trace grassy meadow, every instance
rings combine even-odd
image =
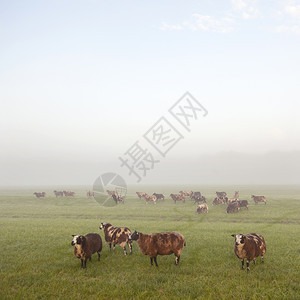
[[[53,191],[58,187],[20,188],[0,189],[0,222],[1,234],[0,279],[0,299],[186,299],[300,299],[300,186],[187,186],[130,186],[124,205],[120,204],[114,207],[102,207],[95,200],[86,198],[86,187],[69,187],[77,193],[75,198],[55,198]],[[150,257],[142,255],[134,241],[133,254],[125,257],[121,248],[117,245],[114,252],[110,253],[102,232],[98,228],[101,222],[109,222],[116,226],[123,226],[146,233],[169,231],[177,231],[185,236],[187,243],[183,250],[179,266],[174,266],[174,255],[157,257],[159,268],[150,265]],[[258,232],[264,236],[267,247],[264,265],[260,264],[259,258],[257,265],[250,264],[250,272],[241,270],[241,264],[233,252],[234,240],[231,234]],[[135,191],[157,192],[166,194],[176,193],[182,189],[200,190],[208,199],[209,213],[196,215],[196,205],[188,199],[185,204],[179,202],[175,205],[168,195],[164,202],[146,204],[135,195]],[[74,257],[71,244],[72,234],[85,234],[90,232],[100,233],[104,244],[100,262],[97,261],[97,255],[93,255],[92,261],[87,263],[87,269],[80,269],[80,260]],[[231,197],[236,189],[240,191],[240,199],[247,199],[250,203],[248,211],[243,207],[239,213],[225,214],[226,206],[211,206],[217,190],[224,190]],[[267,196],[267,205],[260,203],[256,206],[250,198],[251,194]],[[47,191],[47,198],[37,199],[31,194],[35,191]]]

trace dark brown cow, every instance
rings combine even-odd
[[[250,233],[246,235],[242,234],[234,235],[233,233],[232,235],[235,239],[234,252],[239,259],[241,259],[242,265],[242,269],[244,269],[244,260],[246,257],[247,261],[247,271],[251,270],[250,269],[249,265],[250,261],[254,260],[254,264],[256,264],[256,258],[261,255],[261,261],[263,264],[264,260],[264,256],[266,252],[266,244],[264,239],[263,236],[257,233]]]

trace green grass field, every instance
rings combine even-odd
[[[300,186],[241,186],[237,187],[225,186],[182,187],[178,186],[133,186],[129,188],[125,204],[109,208],[100,206],[95,200],[86,198],[86,187],[71,188],[77,193],[75,198],[55,198],[51,188],[4,189],[0,190],[0,224],[1,228],[0,285],[0,299],[129,299],[300,299]],[[133,230],[149,233],[168,231],[178,231],[186,237],[187,245],[183,250],[179,266],[174,266],[174,255],[157,257],[159,268],[150,265],[149,256],[143,256],[134,242],[133,254],[125,257],[121,248],[117,246],[115,251],[110,253],[102,232],[98,228],[101,222],[109,222],[116,226],[126,226]],[[230,234],[244,233],[257,232],[264,236],[267,246],[264,265],[260,264],[260,258],[257,265],[250,264],[250,272],[241,270],[241,264],[233,252],[234,240]],[[209,210],[208,214],[196,215],[196,206],[192,201],[174,204],[169,197],[163,202],[146,204],[135,195],[135,191],[157,192],[168,195],[182,189],[200,190],[208,199]],[[93,256],[92,262],[87,262],[87,269],[80,269],[80,260],[74,257],[71,244],[72,234],[84,234],[97,231],[102,237],[104,245],[101,255],[101,261],[97,262],[97,255]],[[242,209],[239,213],[225,214],[226,206],[211,206],[215,190],[225,190],[231,197],[235,189],[240,191],[240,199],[246,199],[250,202],[249,210]],[[250,194],[265,195],[268,201],[267,205],[261,204],[255,205],[250,198]],[[31,193],[44,190],[49,195],[44,199],[36,199]]]

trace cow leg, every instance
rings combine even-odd
[[[244,259],[241,260],[242,265],[242,269],[244,269]]]
[[[263,265],[264,261],[264,256],[261,256],[261,262]]]
[[[113,252],[115,249],[115,244],[113,244]]]
[[[157,268],[158,266],[157,261],[155,256],[154,259],[154,261]]]
[[[249,263],[250,263],[248,259],[247,260],[247,271],[250,271]]]
[[[97,252],[98,256],[98,261],[100,261],[100,254],[101,253]]]
[[[89,260],[90,262],[92,259],[92,257],[90,257]]]
[[[253,259],[254,265],[256,265],[256,259],[255,258]]]
[[[123,250],[125,257],[127,255],[126,246],[127,245],[124,245]]]
[[[111,243],[109,243],[109,249],[111,252]]]
[[[179,254],[179,256],[175,256],[175,265],[178,265],[179,264],[180,256]]]
[[[81,259],[81,268],[85,267],[84,266],[83,263],[83,259]]]
[[[150,259],[151,266],[153,266],[153,258],[151,256]]]

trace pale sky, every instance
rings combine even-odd
[[[216,1],[26,1],[0,1],[0,164],[0,186],[13,185],[38,185],[91,184],[103,172],[118,172],[130,183],[132,178],[124,168],[120,168],[119,158],[162,116],[166,116],[169,108],[188,90],[208,111],[208,115],[194,124],[190,133],[184,132],[184,137],[152,171],[143,179],[143,183],[277,183],[300,183],[300,116],[300,1],[286,0],[270,1],[248,0]],[[243,174],[228,178],[230,172],[237,169]],[[263,168],[264,176],[256,176],[258,168]]]

